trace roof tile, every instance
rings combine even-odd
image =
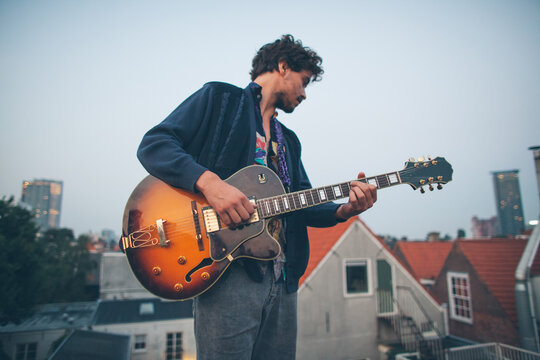
[[[464,254],[476,271],[481,280],[484,282],[511,320],[517,325],[517,320],[515,298],[514,294],[515,282],[515,272],[524,250],[527,244],[527,240],[511,238],[507,239],[458,240],[457,245],[460,251]]]
[[[417,280],[424,279],[436,279],[440,272],[453,245],[453,242],[398,242],[395,247],[394,254],[401,253],[405,258],[406,262]]]

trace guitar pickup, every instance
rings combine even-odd
[[[208,233],[212,233],[229,227],[221,224],[220,220],[217,214],[214,209],[210,207],[207,207],[202,209],[206,232]],[[255,209],[254,213],[252,214],[250,218],[246,223],[249,224],[257,222],[260,220],[258,209]],[[256,200],[253,198],[248,199],[252,204],[256,205]]]
[[[220,230],[221,226],[219,219],[216,212],[212,209],[212,208],[208,207],[202,209],[203,213],[203,217],[205,225],[206,232],[208,233],[212,233]]]

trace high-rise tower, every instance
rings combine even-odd
[[[540,196],[540,146],[533,146],[528,149],[533,151],[535,164],[537,178],[537,182],[539,194]],[[540,220],[540,216],[539,214],[539,218]]]
[[[495,196],[497,204],[497,213],[502,234],[507,235],[520,235],[524,230],[524,220],[521,197],[519,183],[518,170],[510,170],[508,171],[493,172],[494,185],[495,191]]]
[[[59,227],[61,208],[63,184],[61,181],[48,180],[38,179],[40,180],[23,181],[23,186],[22,191],[21,202],[29,206],[41,231],[45,231],[50,228],[55,228]]]

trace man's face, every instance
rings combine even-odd
[[[292,113],[296,107],[306,98],[305,88],[309,84],[312,74],[309,70],[302,70],[298,72],[293,71],[288,67],[282,75],[282,83],[281,90],[277,93],[276,107],[287,113]]]

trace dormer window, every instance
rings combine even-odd
[[[448,272],[447,276],[448,296],[450,312],[450,318],[459,321],[471,324],[473,323],[473,316],[471,296],[469,277],[467,273],[452,272]]]
[[[141,303],[139,309],[139,314],[142,315],[153,315],[154,313],[154,303],[152,302],[144,302],[146,303]]]

